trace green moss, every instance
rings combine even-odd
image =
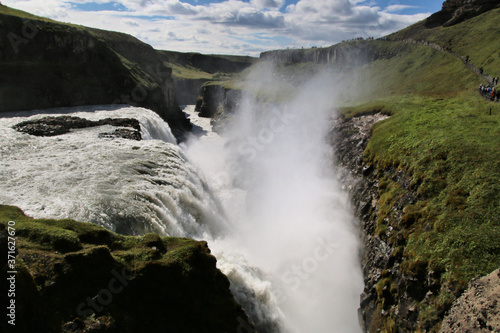
[[[379,301],[383,305],[384,309],[386,309],[394,303],[394,296],[393,296],[396,291],[397,290],[395,285],[390,277],[387,277],[382,279],[377,282],[376,287],[377,297]]]
[[[155,234],[149,234],[139,237],[119,235],[99,226],[89,223],[78,222],[70,219],[59,220],[45,219],[34,219],[27,216],[17,207],[0,205],[0,223],[7,226],[10,221],[14,221],[19,248],[31,251],[57,251],[62,253],[87,251],[98,246],[106,246],[118,260],[132,267],[142,266],[144,262],[163,259],[166,263],[185,260],[193,252],[193,248],[199,246],[199,242],[186,238],[166,237],[162,238]]]
[[[403,192],[402,188],[399,184],[385,178],[380,181],[379,186],[379,210],[377,214],[376,225],[376,235],[382,238],[385,238],[387,232],[388,226],[388,222],[392,215],[392,209],[394,205],[400,198]]]

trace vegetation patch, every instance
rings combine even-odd
[[[125,236],[117,234],[96,225],[72,220],[35,219],[25,215],[18,207],[0,206],[0,246],[6,246],[9,221],[15,221],[16,241],[16,305],[19,310],[16,325],[20,332],[89,331],[96,327],[108,332],[160,331],[167,323],[170,332],[228,331],[235,331],[242,320],[251,327],[246,315],[234,300],[229,290],[229,281],[216,267],[216,259],[211,255],[206,243],[185,238],[161,237],[155,234],[147,234],[143,236]],[[4,290],[6,279],[1,279],[0,286]],[[0,329],[5,329],[6,321],[0,324]]]

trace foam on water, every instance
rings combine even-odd
[[[0,118],[1,158],[0,202],[19,206],[28,214],[35,217],[72,218],[102,225],[109,229],[128,234],[140,234],[153,231],[166,235],[201,237],[206,233],[215,234],[222,228],[223,216],[220,206],[192,165],[186,161],[183,151],[177,146],[168,126],[156,113],[145,109],[130,107],[113,111],[75,112],[71,115],[94,120],[108,118],[134,118],[140,120],[144,140],[139,142],[123,139],[98,139],[98,133],[108,132],[115,127],[105,126],[75,130],[68,134],[52,137],[37,137],[15,131],[12,126],[24,120],[41,118],[47,114],[24,117]]]
[[[153,112],[142,108],[98,106],[92,107],[36,111],[32,116],[25,117],[14,114],[0,119],[0,203],[19,206],[29,215],[38,218],[68,218],[95,223],[123,234],[140,235],[151,231],[159,234],[207,240],[218,260],[218,266],[230,277],[232,290],[239,295],[239,299],[262,326],[276,327],[280,311],[269,301],[269,283],[256,267],[251,267],[237,250],[237,245],[224,235],[234,234],[225,216],[222,206],[196,168],[188,160],[183,150],[177,146],[168,126]],[[75,130],[67,134],[53,137],[37,137],[15,131],[12,126],[23,121],[62,114],[76,116],[93,120],[108,118],[134,118],[140,120],[143,137],[149,140],[136,141],[118,138],[114,139],[98,138],[99,133],[111,131],[117,127],[105,126]]]

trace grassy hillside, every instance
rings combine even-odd
[[[364,153],[365,162],[383,168],[398,168],[411,176],[410,190],[417,192],[417,202],[406,207],[402,218],[395,217],[392,206],[405,194],[405,190],[393,179],[381,178],[379,209],[375,234],[388,242],[394,250],[392,258],[400,264],[402,274],[428,280],[431,273],[438,276],[438,289],[414,306],[419,311],[418,326],[420,330],[437,331],[442,317],[453,301],[464,289],[469,281],[477,275],[486,275],[500,266],[500,104],[483,98],[476,90],[482,79],[455,56],[423,46],[398,42],[372,41],[370,46],[378,53],[388,55],[345,75],[354,78],[347,90],[355,94],[344,94],[342,113],[347,117],[378,111],[382,111],[393,116],[373,126],[373,135]],[[500,10],[493,10],[475,18],[447,28],[424,29],[421,22],[394,35],[406,38],[419,38],[450,46],[454,52],[470,56],[475,65],[494,75],[500,68],[500,40],[497,28]],[[395,308],[389,308],[377,324],[388,332],[394,331]],[[399,296],[396,288],[391,290],[391,297],[397,300]],[[382,284],[390,286],[391,278],[386,277]],[[384,296],[378,301],[383,304]]]
[[[417,23],[388,37],[392,37],[412,38],[416,40],[423,40],[433,42],[451,49],[451,51],[459,54],[465,56],[469,55],[472,63],[477,67],[483,67],[486,73],[495,76],[500,76],[500,51],[499,47],[500,33],[500,29],[498,25],[500,18],[500,8],[490,11],[456,25],[445,27],[440,26],[429,29],[425,27],[425,22]]]
[[[256,58],[245,56],[219,55],[205,55],[198,53],[185,53],[170,51],[158,51],[161,55],[166,65],[173,69],[173,75],[181,79],[201,79],[214,80],[224,79],[224,77],[228,77],[233,73],[238,73],[256,62]]]

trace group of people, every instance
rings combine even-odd
[[[360,37],[355,37],[357,38],[353,38],[349,40],[344,40],[341,42],[357,41],[372,40],[374,40],[374,37],[366,37],[368,38]]]
[[[495,101],[495,99],[500,100],[500,89],[498,92],[495,87],[495,82],[499,83],[498,82],[498,76],[497,78],[493,78],[493,84],[491,84],[485,85],[481,83],[479,87],[479,90],[483,96],[489,98],[493,101]]]

